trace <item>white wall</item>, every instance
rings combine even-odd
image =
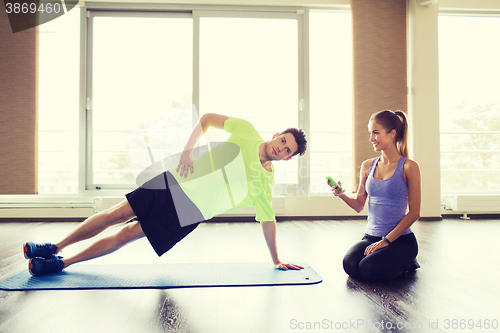
[[[440,194],[440,154],[439,113],[439,80],[438,57],[438,5],[433,5],[426,7],[417,5],[417,1],[410,1],[409,6],[408,29],[408,97],[410,132],[410,156],[419,163],[422,177],[422,198],[421,217],[434,217],[441,215]]]

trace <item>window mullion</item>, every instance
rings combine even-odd
[[[308,30],[309,9],[305,9],[303,15],[299,18],[298,31],[298,45],[299,59],[298,63],[299,79],[299,98],[301,110],[299,112],[299,128],[302,128],[308,138],[310,133],[309,118],[310,118],[309,111],[309,28]],[[310,174],[309,161],[310,155],[307,153],[299,159],[298,178],[298,184],[297,195],[310,195]]]
[[[200,52],[199,54],[200,46],[200,15],[199,11],[192,11],[193,29],[193,94],[192,92],[193,104],[195,105],[198,116],[200,116],[199,101],[200,95],[199,97],[200,74]],[[194,127],[198,119],[193,119],[193,127]]]

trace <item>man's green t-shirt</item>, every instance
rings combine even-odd
[[[225,121],[224,130],[231,134],[228,140],[213,147],[207,152],[203,154],[193,162],[194,174],[189,173],[186,178],[182,177],[174,169],[170,171],[177,181],[184,192],[200,211],[205,219],[209,219],[219,214],[241,208],[251,206],[256,207],[256,221],[275,221],[275,215],[272,205],[272,190],[274,186],[274,168],[271,173],[265,169],[260,162],[259,153],[260,145],[265,142],[252,124],[247,121],[236,118],[230,118]]]

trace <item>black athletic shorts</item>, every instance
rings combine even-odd
[[[126,197],[141,225],[143,231],[156,253],[160,256],[169,250],[190,233],[199,225],[199,221],[203,221],[203,217],[201,213],[188,197],[181,191],[176,190],[176,203],[182,202],[183,210],[188,210],[194,217],[193,221],[198,221],[181,227],[169,186],[174,186],[178,184],[173,176],[167,171],[153,178],[140,187],[127,194]],[[148,184],[155,184],[149,187]]]

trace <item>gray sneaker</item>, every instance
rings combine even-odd
[[[32,276],[36,276],[44,274],[61,272],[64,267],[64,263],[61,256],[55,256],[54,258],[50,259],[36,258],[30,259],[29,264],[29,271]]]
[[[39,258],[51,259],[55,257],[55,253],[57,252],[57,248],[54,244],[48,243],[40,244],[29,241],[23,244],[23,252],[26,259]]]

